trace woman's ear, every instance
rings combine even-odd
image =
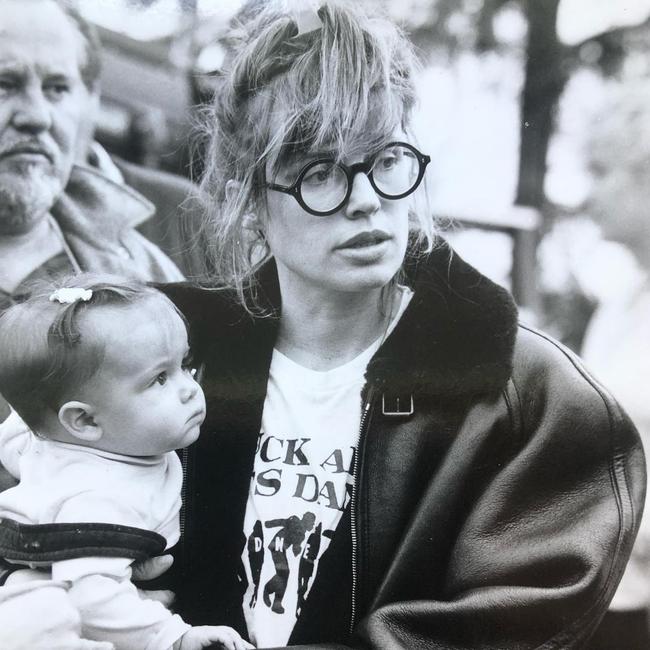
[[[263,230],[262,229],[260,220],[256,214],[250,212],[243,215],[242,220],[242,227],[246,230],[254,231],[260,237],[264,238]]]
[[[260,218],[253,204],[253,209],[248,211],[241,216],[241,222],[242,234],[247,244],[255,246],[260,244],[268,249],[268,245],[262,220]],[[227,202],[236,200],[236,196],[241,188],[241,182],[231,179],[226,182],[225,193]]]
[[[61,424],[69,434],[83,442],[95,442],[99,440],[103,433],[102,429],[94,420],[92,407],[85,403],[77,401],[70,401],[61,406],[58,413],[58,418]]]
[[[234,200],[236,195],[240,190],[241,186],[241,182],[237,181],[233,179],[231,179],[226,182],[225,190],[226,200],[229,203]]]
[[[242,216],[242,227],[246,230],[254,231],[256,235],[261,237],[263,240],[264,236],[261,222],[255,211],[250,211]],[[231,179],[227,181],[225,189],[226,199],[229,202],[234,200],[241,187],[241,182]]]

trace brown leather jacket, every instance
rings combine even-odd
[[[644,456],[636,430],[605,389],[592,378],[575,356],[545,335],[517,324],[516,310],[509,295],[459,259],[442,244],[426,259],[410,264],[409,275],[415,294],[400,322],[369,364],[363,399],[366,405],[357,457],[354,495],[319,570],[290,642],[325,647],[475,649],[581,648],[606,610],[627,561],[640,520],[645,489]],[[208,414],[200,439],[188,452],[184,543],[178,553],[180,611],[189,623],[229,623],[245,634],[240,602],[245,587],[239,565],[244,542],[242,525],[278,319],[248,317],[227,293],[171,284],[166,290],[189,318],[195,353],[203,363]],[[261,296],[272,306],[280,303],[273,264],[263,271]]]

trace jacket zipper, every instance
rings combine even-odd
[[[356,516],[357,512],[356,499],[357,501],[358,484],[361,456],[361,446],[363,442],[366,431],[368,419],[372,404],[373,391],[371,387],[367,393],[365,403],[362,410],[359,431],[356,448],[356,456],[353,471],[353,481],[350,508],[351,522],[352,568],[351,611],[349,633],[352,634],[354,628],[356,616],[356,603],[358,583],[358,578],[357,574],[358,566],[358,540]]]

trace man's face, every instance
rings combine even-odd
[[[50,209],[67,184],[74,159],[84,116],[92,107],[92,95],[84,84],[80,74],[80,66],[85,55],[83,39],[67,16],[51,0],[0,0],[0,235],[28,232]]]

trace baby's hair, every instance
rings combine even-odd
[[[327,149],[343,157],[356,154],[367,155],[392,141],[397,128],[408,132],[410,114],[416,99],[414,76],[416,64],[412,45],[398,27],[387,19],[365,10],[361,3],[326,0],[318,11],[320,28],[300,35],[294,17],[282,8],[283,3],[252,1],[242,23],[235,24],[228,40],[232,56],[205,117],[205,132],[211,134],[200,191],[205,203],[209,267],[221,283],[236,290],[239,300],[254,312],[254,273],[271,255],[263,235],[249,232],[243,226],[248,213],[266,216],[264,183],[267,164],[272,175],[289,155]],[[427,209],[412,215],[411,226],[419,243],[430,249],[433,241],[433,222]],[[230,178],[238,184],[235,192],[225,189]],[[257,15],[250,20],[250,13],[257,10]]]
[[[30,298],[7,309],[0,317],[0,393],[33,431],[43,434],[48,413],[57,413],[61,405],[96,374],[102,363],[105,354],[104,343],[94,327],[92,332],[84,333],[83,316],[86,312],[104,307],[127,306],[155,301],[180,314],[173,303],[164,294],[141,282],[115,275],[87,273],[60,279],[54,284],[42,282],[35,284]],[[62,304],[56,300],[49,300],[53,292],[64,287],[72,287],[92,291],[92,296],[88,301],[78,300],[69,304]]]

